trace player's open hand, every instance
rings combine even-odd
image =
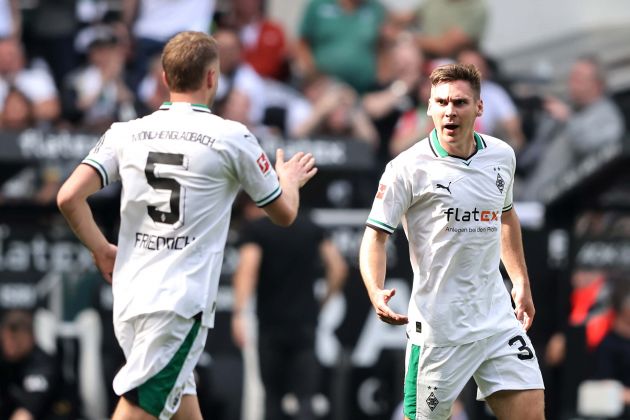
[[[535,314],[535,310],[530,289],[528,284],[520,283],[521,282],[514,284],[511,292],[515,305],[515,313],[517,318],[521,323],[526,331],[531,327]]]
[[[404,315],[394,312],[388,305],[388,303],[395,294],[397,290],[393,289],[381,289],[374,292],[373,296],[371,297],[372,303],[377,315],[383,322],[394,325],[403,325],[408,323],[408,317]]]
[[[106,281],[111,284],[112,280],[114,265],[115,260],[117,252],[117,246],[112,244],[108,244],[104,249],[97,252],[92,253],[93,259],[97,267]]]
[[[315,166],[315,159],[311,153],[298,152],[287,161],[285,161],[284,153],[284,149],[277,149],[275,168],[280,178],[287,178],[297,183],[300,188],[304,185],[317,173],[317,169]]]

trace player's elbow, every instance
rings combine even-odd
[[[293,224],[297,216],[297,212],[293,213],[285,212],[287,213],[274,214],[276,215],[271,216],[271,219],[274,224],[284,227],[288,227]]]
[[[60,189],[57,195],[57,200],[56,198],[57,205],[60,211],[65,214],[73,208],[76,204],[77,199],[75,195],[64,185]]]

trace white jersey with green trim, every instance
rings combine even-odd
[[[241,123],[225,120],[215,115],[205,106],[186,103],[165,103],[154,113],[141,119],[112,125],[82,162],[94,168],[101,177],[103,186],[121,179],[122,187],[118,249],[113,276],[114,319],[124,321],[140,314],[162,311],[173,311],[187,318],[203,312],[202,325],[213,326],[218,284],[232,205],[240,186],[262,208],[282,195],[277,175],[255,137]]]
[[[435,130],[430,135],[389,162],[383,174],[367,223],[370,227],[392,233],[401,221],[409,243],[410,258],[414,276],[407,331],[412,342],[419,345],[448,346],[463,344],[485,338],[517,323],[506,288],[499,270],[500,258],[501,212],[512,210],[512,189],[515,167],[515,156],[511,147],[501,140],[485,135],[474,134],[477,151],[467,159],[451,156],[440,146]]]

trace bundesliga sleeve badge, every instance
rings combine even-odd
[[[270,167],[270,163],[267,157],[263,151],[256,161],[263,175],[269,172]]]

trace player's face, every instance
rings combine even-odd
[[[449,145],[459,147],[469,142],[473,145],[473,128],[476,117],[481,115],[483,108],[483,103],[475,94],[468,81],[453,81],[432,86],[427,114],[432,117],[436,129],[441,143],[448,151]]]

